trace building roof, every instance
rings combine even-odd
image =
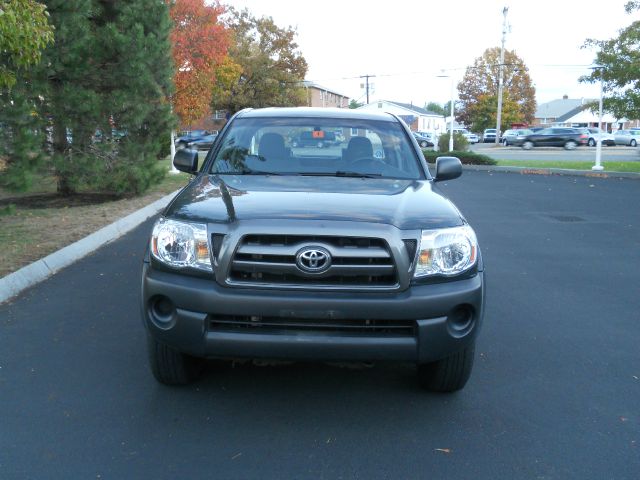
[[[307,88],[313,88],[331,93],[340,96],[340,97],[349,98],[348,96],[338,92],[332,89],[327,88],[316,83],[311,81],[305,81],[307,80],[303,81],[303,85]]]
[[[569,118],[583,109],[594,100],[590,99],[576,99],[562,98],[538,105],[537,109],[534,116],[539,119],[558,119],[569,114],[569,113],[574,112],[566,118]]]
[[[410,110],[420,115],[426,115],[433,116],[442,117],[442,115],[411,104],[408,104],[394,101],[382,100],[384,102],[392,104],[405,109]]]

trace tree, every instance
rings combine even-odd
[[[229,45],[229,32],[219,19],[225,10],[219,3],[205,4],[203,0],[175,0],[170,3],[170,13],[174,24],[171,33],[172,51],[176,68],[175,81],[176,90],[173,100],[174,111],[179,117],[183,125],[189,125],[203,117],[210,112],[212,94],[216,80],[216,70],[224,61]]]
[[[488,102],[488,98],[492,97],[497,98],[500,67],[500,47],[486,49],[481,57],[477,58],[472,66],[467,67],[464,77],[458,85],[459,99],[459,112],[455,118],[475,130],[479,130],[477,124],[486,121],[486,116],[478,117],[474,116],[474,112],[485,111],[476,103],[481,102]],[[503,72],[503,98],[509,98],[513,105],[517,105],[517,115],[510,120],[520,122],[533,122],[536,106],[535,91],[526,66],[521,58],[513,51],[505,50],[505,58]],[[505,131],[505,125],[509,124],[508,120],[503,116],[501,130]]]
[[[498,100],[497,95],[481,94],[475,103],[470,105],[468,109],[470,117],[474,119],[473,126],[474,130],[480,132],[487,128],[495,128],[497,120],[497,108]],[[521,112],[518,104],[511,99],[508,93],[503,93],[503,98],[501,120],[502,125],[510,125],[521,121]]]
[[[48,21],[48,15],[45,5],[33,0],[5,0],[0,5],[0,88],[13,86],[16,81],[16,70],[23,69],[35,64],[40,60],[42,48],[53,41],[53,30]]]
[[[435,102],[429,102],[423,107],[427,110],[440,115],[447,116],[448,114],[448,110],[446,113],[443,106]]]
[[[227,22],[232,32],[232,41],[229,50],[230,61],[226,66],[230,75],[225,84],[219,84],[214,87],[212,108],[216,110],[227,110],[231,114],[248,107],[256,108],[274,106],[298,106],[306,104],[304,88],[301,86],[307,70],[307,62],[297,49],[298,45],[294,41],[296,33],[292,28],[281,28],[276,25],[271,17],[254,18],[246,9],[240,12],[231,9]],[[235,65],[234,69],[228,69],[230,65]]]
[[[56,174],[59,194],[70,195],[82,188],[121,194],[134,194],[142,192],[164,175],[156,163],[162,147],[162,133],[167,136],[173,122],[167,97],[172,93],[173,68],[169,38],[171,24],[167,4],[156,0],[49,0],[47,4],[51,21],[55,28],[55,48],[49,47],[42,52],[42,63],[17,77],[16,87],[10,92],[4,92],[0,99],[3,107],[10,106],[8,113],[2,108],[2,118],[6,119],[6,144],[0,145],[8,159],[7,179],[2,182],[14,189],[28,189],[30,175],[39,164],[36,157],[26,156],[24,144],[32,145],[46,138],[46,146],[34,150],[46,153],[47,170]]]
[[[598,49],[594,63],[602,67],[594,69],[591,74],[580,78],[583,82],[594,83],[602,80],[603,84],[604,100],[604,108],[619,118],[640,118],[640,21],[634,21],[627,27],[621,30],[617,37],[607,40],[601,40],[587,39],[584,46]],[[625,6],[627,13],[640,9],[640,1],[630,1]]]
[[[468,140],[462,133],[458,132],[454,132],[453,139],[454,140],[453,151],[464,151],[468,150]],[[438,143],[438,151],[445,152],[449,151],[449,140],[450,132],[447,132],[439,136]]]
[[[351,109],[355,109],[359,108],[364,105],[363,103],[359,102],[354,99],[351,99],[348,108]]]

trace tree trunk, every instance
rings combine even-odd
[[[58,157],[59,161],[64,162],[64,167],[60,169],[60,165],[56,165],[57,187],[58,193],[64,196],[72,195],[75,192],[71,185],[69,177],[69,170],[66,164],[70,161],[70,154],[69,143],[67,139],[67,129],[65,124],[60,118],[54,118],[53,131],[53,151],[54,157]]]

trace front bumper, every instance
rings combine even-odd
[[[403,292],[383,293],[298,291],[224,287],[212,279],[194,277],[158,270],[144,263],[142,279],[142,317],[146,328],[153,337],[181,352],[200,357],[239,357],[285,359],[342,360],[392,360],[425,363],[440,359],[465,347],[475,338],[482,322],[484,299],[484,276],[482,271],[470,278],[443,283],[413,286]],[[308,319],[329,319],[338,323],[352,319],[382,320],[413,325],[411,333],[399,335],[387,332],[357,333],[350,331],[330,331],[286,328],[276,331],[260,329],[259,318],[297,319],[298,325]],[[219,328],[212,318],[232,319],[240,316],[259,319],[255,328]],[[461,317],[460,312],[466,312],[468,318]]]

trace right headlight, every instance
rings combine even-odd
[[[159,261],[175,268],[189,267],[207,271],[213,271],[208,242],[206,225],[202,224],[181,222],[164,218],[160,218],[154,226],[151,238],[151,254]]]
[[[436,275],[453,276],[460,274],[476,265],[478,248],[476,236],[472,228],[467,225],[456,227],[422,231],[415,270],[413,278],[419,278]]]

